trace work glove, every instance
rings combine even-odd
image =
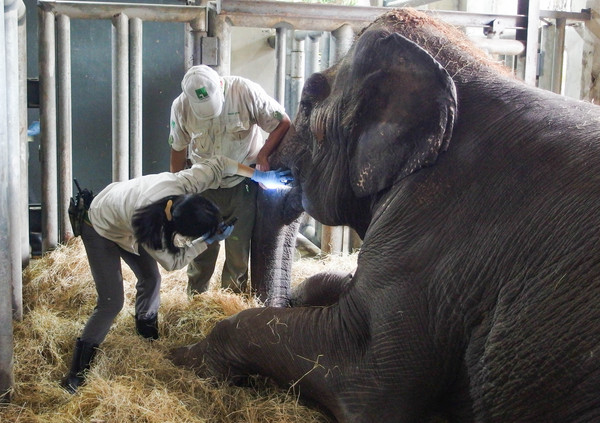
[[[209,244],[223,240],[230,236],[233,230],[235,222],[237,221],[237,217],[234,217],[226,221],[221,222],[218,227],[216,232],[210,237],[206,238],[207,234],[205,234],[195,239],[191,237],[187,237],[177,233],[174,235],[173,244],[179,248],[190,247],[202,242]]]
[[[212,243],[221,241],[225,239],[230,236],[234,228],[233,224],[228,225],[223,222],[220,225],[218,230],[210,237],[204,240],[205,243],[210,245]]]
[[[286,186],[293,181],[293,178],[290,170],[285,170],[279,169],[279,170],[263,172],[264,171],[255,170],[251,178],[252,180],[261,184],[266,188],[271,189],[278,188],[282,188]]]

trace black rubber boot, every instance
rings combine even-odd
[[[148,339],[155,340],[159,338],[158,329],[158,322],[157,315],[149,319],[139,319],[137,315],[135,317],[136,327],[137,333],[143,337]]]
[[[90,364],[96,354],[98,346],[87,342],[81,341],[80,338],[77,338],[73,355],[71,366],[68,374],[63,379],[61,382],[61,386],[66,389],[69,393],[74,394],[80,385],[82,385],[85,379],[85,372],[90,368]]]

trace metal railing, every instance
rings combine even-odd
[[[188,33],[186,40],[186,62],[198,63],[201,36],[206,33],[206,7],[94,2],[53,1],[39,0],[39,32],[40,112],[42,160],[42,250],[47,251],[55,247],[60,239],[67,239],[73,236],[67,214],[64,210],[72,194],[71,81],[70,19],[103,19],[112,21],[112,96],[113,100],[112,117],[112,180],[118,181],[140,176],[142,169],[142,33],[143,21],[187,23]],[[59,212],[58,205],[64,206]]]
[[[26,195],[22,192],[21,177],[23,162],[22,138],[26,133],[24,102],[23,98],[26,93],[23,89],[25,82],[26,63],[25,47],[25,6],[21,0],[4,0],[3,5],[3,17],[0,21],[0,142],[2,146],[0,169],[0,242],[0,403],[9,401],[13,380],[13,332],[12,319],[22,319],[21,274],[22,262],[29,252],[24,253],[22,240],[25,234],[22,230],[26,214],[22,211],[27,209]]]

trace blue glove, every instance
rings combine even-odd
[[[277,188],[282,188],[284,187],[293,181],[290,170],[280,170],[266,172],[255,170],[251,178],[254,181],[259,183],[263,185],[268,189]]]
[[[234,228],[234,224],[232,224],[228,226],[222,226],[224,225],[219,226],[219,230],[216,232],[210,237],[204,240],[205,243],[210,245],[211,244],[215,242],[218,242],[223,240],[230,236]]]

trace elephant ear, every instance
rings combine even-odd
[[[352,128],[348,154],[350,158],[350,178],[355,195],[361,197],[376,193],[392,185],[402,178],[435,162],[440,152],[447,150],[452,133],[456,110],[456,93],[453,81],[444,68],[427,52],[416,44],[396,33],[375,30],[365,32],[357,42],[352,61],[352,80],[355,84],[348,95],[355,107],[346,118],[351,120],[346,126]]]

